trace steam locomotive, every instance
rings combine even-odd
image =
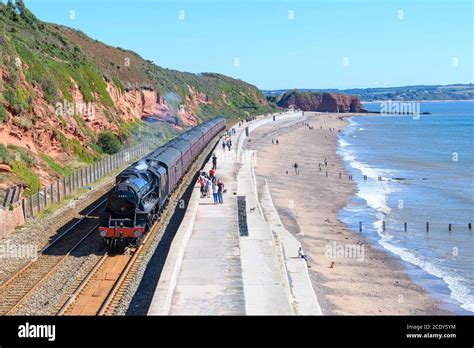
[[[196,158],[213,138],[226,127],[225,118],[217,117],[191,129],[181,134],[167,143],[128,167],[117,176],[115,187],[110,191],[106,206],[99,216],[99,234],[109,248],[115,248],[119,246],[138,245],[143,236],[157,220],[170,195]]]

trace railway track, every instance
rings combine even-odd
[[[133,279],[137,274],[140,263],[146,262],[145,258],[152,245],[151,241],[156,238],[161,238],[164,229],[163,222],[174,213],[174,209],[166,207],[158,220],[149,231],[140,245],[136,248],[127,249],[127,254],[106,254],[102,256],[91,270],[75,283],[73,287],[58,305],[52,314],[61,316],[74,315],[114,315],[119,304]],[[206,157],[210,155],[217,144],[218,135],[210,143],[194,163],[184,177],[177,190],[173,192],[169,200],[171,202],[177,202],[191,183],[194,173],[204,165]]]
[[[145,244],[147,239],[152,234],[147,234],[142,244],[138,248],[128,249],[130,253],[124,254],[106,254],[102,256],[93,268],[79,284],[75,290],[69,295],[65,303],[57,310],[56,315],[102,315],[112,313],[118,301],[112,301],[131,267],[139,256],[139,251]]]
[[[24,301],[31,294],[70,257],[71,254],[91,236],[96,229],[98,225],[97,221],[89,220],[91,214],[103,206],[106,200],[103,200],[89,211],[88,213],[65,230],[62,234],[41,250],[37,259],[27,264],[15,273],[0,286],[0,315],[8,315],[13,313]]]

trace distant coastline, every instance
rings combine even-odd
[[[396,100],[384,99],[386,100],[368,101],[361,101],[362,104],[374,104],[391,101],[394,102],[431,102],[429,103],[438,102],[474,102],[474,99],[458,100],[451,100],[453,99],[447,100]]]
[[[299,92],[310,92],[327,93],[344,94],[359,97],[363,103],[374,103],[391,100],[422,102],[420,101],[429,102],[466,101],[474,101],[474,84],[469,83],[467,84],[433,85],[417,85],[411,86],[389,87],[356,88],[344,89],[308,89],[300,88],[295,90]],[[274,90],[262,90],[262,92],[267,98],[282,95],[291,89],[278,89]]]

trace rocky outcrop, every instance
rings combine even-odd
[[[281,96],[277,103],[278,106],[285,108],[293,107],[305,111],[328,112],[345,113],[352,112],[356,113],[363,112],[367,112],[363,107],[359,98],[359,97],[344,94],[326,93],[290,91]]]

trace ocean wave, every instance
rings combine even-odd
[[[340,141],[340,146],[338,153],[349,166],[357,171],[361,172],[362,176],[367,176],[368,181],[360,181],[359,178],[357,196],[365,200],[370,207],[386,215],[390,213],[391,209],[388,204],[388,198],[389,194],[397,191],[397,189],[387,181],[378,181],[379,177],[385,178],[390,176],[390,171],[372,167],[358,160],[354,151],[350,150]]]
[[[451,298],[458,302],[463,309],[474,312],[474,298],[468,286],[464,285],[465,279],[458,275],[453,274],[439,266],[435,265],[428,260],[418,255],[416,255],[405,248],[393,245],[390,241],[392,240],[393,236],[383,233],[382,220],[378,219],[373,225],[380,237],[378,243],[387,250],[400,257],[404,261],[419,267],[427,273],[443,280],[447,285],[451,293]]]
[[[349,118],[348,121],[350,126],[354,126],[354,127],[359,125],[360,124],[356,122],[352,119],[354,118]]]
[[[350,145],[350,144],[343,139],[341,138],[339,138],[338,141],[339,141],[339,145],[342,147],[346,147]]]

